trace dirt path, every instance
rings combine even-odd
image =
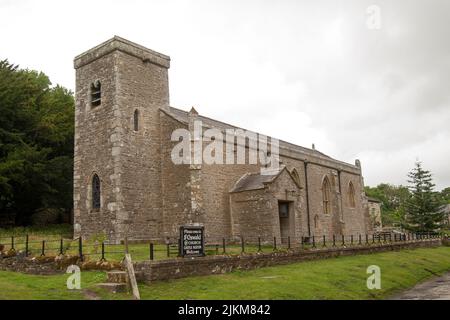
[[[450,273],[448,273],[443,276],[434,278],[423,283],[419,284],[412,288],[398,295],[393,297],[394,300],[450,300]]]

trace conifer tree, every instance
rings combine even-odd
[[[423,169],[421,162],[416,162],[415,166],[408,174],[409,179],[408,181],[411,194],[407,201],[405,206],[406,216],[406,228],[415,232],[430,232],[437,231],[444,218],[444,215],[441,209],[442,204],[439,199],[438,195],[434,190],[435,185],[433,183],[432,174],[428,171]]]

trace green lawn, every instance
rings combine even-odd
[[[450,247],[440,247],[438,248],[408,250],[356,256],[306,262],[249,271],[237,271],[230,274],[189,278],[155,283],[151,285],[140,285],[141,298],[146,299],[383,299],[435,275],[450,271]],[[84,291],[76,292],[65,289],[67,275],[49,276],[33,276],[7,272],[0,272],[0,299],[85,299],[93,297],[107,299],[129,299],[130,295],[120,294],[109,294],[95,287],[95,283],[104,281],[105,275],[100,272],[82,272],[82,287]],[[381,266],[382,290],[367,290],[366,285],[366,268],[371,265]]]

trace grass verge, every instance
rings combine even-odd
[[[237,271],[229,274],[189,278],[160,282],[149,285],[140,284],[140,290],[142,299],[228,299],[232,300],[249,299],[384,299],[435,275],[450,271],[450,247],[438,247],[363,255],[305,262],[282,266],[264,268],[250,271]],[[84,291],[76,292],[65,289],[65,285],[68,275],[46,276],[36,276],[7,272],[0,272],[0,299],[90,299],[94,298],[109,299],[130,299],[128,294],[109,294],[95,287],[96,283],[104,281],[105,275],[100,272],[82,272],[82,287]],[[367,276],[366,271],[369,265],[377,265],[381,268],[382,290],[368,290],[366,286]]]

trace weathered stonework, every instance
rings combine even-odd
[[[183,128],[193,133],[195,121],[202,121],[204,129],[215,128],[223,132],[236,127],[199,115],[195,108],[188,112],[170,107],[169,98],[168,70],[171,58],[115,36],[110,40],[76,57],[74,63],[76,74],[75,148],[74,171],[74,212],[75,236],[89,237],[104,233],[109,240],[117,242],[124,238],[165,240],[178,237],[179,227],[184,224],[200,224],[205,226],[206,238],[212,241],[223,238],[253,237],[278,238],[282,241],[287,236],[297,240],[304,237],[339,234],[366,234],[372,231],[359,160],[354,165],[335,160],[313,149],[309,149],[280,141],[280,161],[282,172],[274,181],[259,189],[240,192],[231,192],[244,175],[260,173],[261,164],[191,164],[175,165],[171,159],[171,151],[178,142],[170,141],[174,130]],[[101,82],[101,105],[91,106],[91,84],[97,81]],[[94,174],[100,178],[100,208],[94,208],[92,181]],[[322,187],[325,179],[330,182],[329,210],[325,210]],[[281,221],[278,208],[284,203],[289,203],[289,218]],[[354,199],[349,201],[350,183],[354,190]],[[193,146],[198,137],[191,136]],[[137,113],[138,129],[134,128]]]

